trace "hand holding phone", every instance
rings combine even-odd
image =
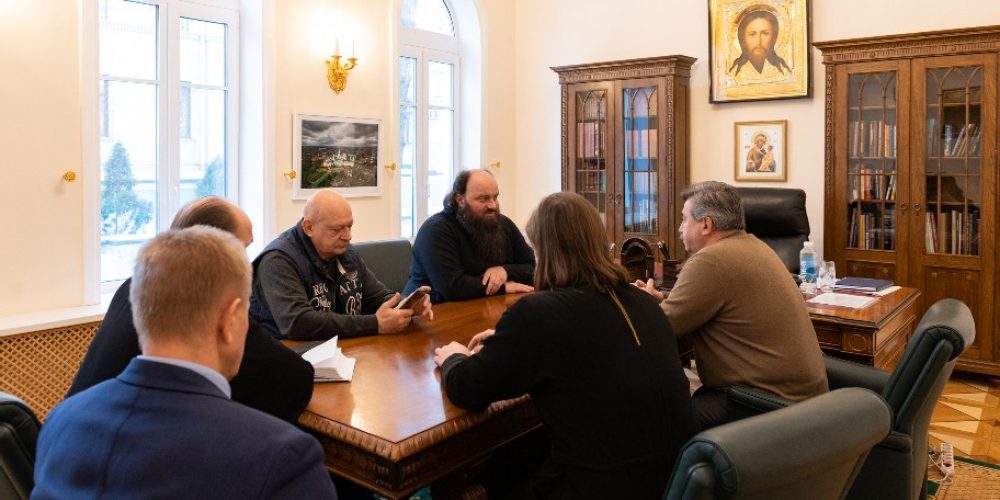
[[[423,300],[426,295],[430,292],[430,286],[421,286],[404,298],[397,304],[396,309],[412,309]]]

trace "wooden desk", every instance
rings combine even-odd
[[[855,309],[807,304],[812,321],[822,350],[829,355],[865,364],[889,371],[895,368],[918,321],[917,313],[919,290],[904,287],[895,292],[879,298],[876,302],[862,309]]]
[[[325,451],[326,465],[333,473],[365,486],[389,498],[405,498],[418,489],[480,460],[498,447],[541,426],[534,408],[527,397],[495,403],[483,413],[468,412],[452,405],[444,395],[440,383],[440,374],[433,361],[433,349],[454,340],[466,344],[474,334],[494,326],[507,307],[522,296],[518,294],[436,305],[434,320],[417,319],[404,333],[342,340],[338,343],[346,355],[356,358],[357,362],[352,383],[317,383],[312,399],[298,422],[319,439]]]

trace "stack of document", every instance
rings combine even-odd
[[[849,294],[829,293],[824,293],[807,300],[807,303],[814,305],[825,305],[842,307],[854,309],[864,308],[876,300],[876,297],[869,297]]]
[[[337,345],[338,336],[333,338],[309,350],[302,354],[303,359],[311,363],[315,370],[314,381],[319,382],[352,381],[356,360],[344,355],[342,351]]]
[[[836,282],[833,290],[840,291],[876,292],[893,285],[893,282],[889,280],[865,278],[847,277]]]

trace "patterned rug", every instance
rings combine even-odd
[[[928,470],[928,479],[927,498],[935,500],[994,500],[1000,498],[1000,465],[983,462],[959,456],[955,456],[955,472],[950,484],[939,484],[934,481],[940,481],[944,476],[935,465],[930,464]]]

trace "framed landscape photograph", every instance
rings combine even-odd
[[[734,126],[735,132],[735,181],[787,181],[787,120],[779,121],[736,122]]]
[[[293,126],[293,169],[297,174],[293,182],[293,200],[305,199],[318,189],[333,188],[346,197],[377,196],[381,194],[381,177],[378,166],[381,162],[380,148],[382,133],[380,120],[320,116],[316,115],[295,114]]]
[[[810,97],[811,93],[809,34],[810,19],[809,0],[709,0],[709,39],[710,103]]]

